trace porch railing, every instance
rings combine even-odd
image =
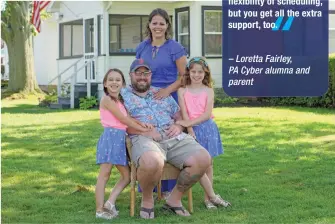
[[[86,78],[87,82],[87,97],[91,97],[91,76],[95,78],[95,69],[93,69],[94,64],[96,64],[96,61],[97,57],[92,54],[88,54],[71,64],[70,66],[60,73],[49,82],[49,85],[54,81],[57,79],[57,94],[59,98],[61,95],[61,86],[68,81],[71,80],[70,85],[70,106],[73,110],[74,106],[75,85],[77,82],[77,75],[79,71],[88,66],[89,66],[90,70],[89,69],[90,72],[88,73]],[[62,76],[68,71],[71,69],[72,67],[73,69],[73,73],[69,76],[66,79],[62,80]],[[78,63],[82,61],[83,60],[84,60],[84,64],[80,67],[78,69]]]

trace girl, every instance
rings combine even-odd
[[[96,186],[96,218],[111,219],[118,215],[115,205],[116,198],[130,182],[130,173],[127,161],[125,141],[126,133],[126,129],[128,126],[136,129],[139,131],[149,131],[152,127],[152,126],[144,124],[128,116],[124,106],[121,102],[120,91],[125,85],[125,81],[123,73],[118,69],[110,69],[104,77],[103,82],[105,95],[101,98],[100,105],[100,113],[101,123],[104,128],[104,130],[97,144],[96,163],[100,165],[100,170]],[[116,184],[111,192],[109,199],[104,204],[105,187],[109,179],[113,164],[118,169],[121,175],[120,179]]]
[[[203,147],[207,149],[212,158],[223,153],[223,149],[219,131],[217,125],[212,119],[213,117],[212,112],[214,101],[214,92],[212,88],[212,80],[210,70],[207,63],[204,58],[196,57],[190,60],[186,67],[186,72],[182,84],[182,88],[178,89],[179,104],[181,109],[183,120],[176,122],[179,124],[187,128],[188,133],[198,141]],[[205,190],[205,196],[204,203],[208,209],[215,208],[219,205],[222,206],[227,207],[231,204],[223,199],[218,195],[215,197],[210,197],[208,189],[212,188],[213,182],[213,167],[211,166],[207,171],[205,175],[200,179],[200,183]]]

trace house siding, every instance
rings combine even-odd
[[[57,63],[59,43],[58,38],[59,40],[58,29],[58,24],[54,17],[44,21],[43,20],[41,27],[41,31],[38,35],[33,38],[34,54],[34,64],[37,81],[39,85],[48,85],[50,80],[56,76],[57,76]],[[58,82],[53,82],[54,85]]]
[[[165,9],[169,14],[173,16],[173,20],[177,19],[176,18],[174,12],[174,8],[190,7],[190,34],[192,37],[190,41],[191,54],[190,57],[201,56],[202,52],[201,51],[202,38],[201,21],[201,6],[205,5],[208,6],[221,6],[221,1],[194,1],[190,2],[179,2],[174,4],[168,3],[162,3],[155,5],[151,3],[136,2],[132,2],[128,7],[124,7],[124,3],[118,2],[113,2],[109,13],[114,14],[145,15],[149,15],[152,10],[158,7]],[[128,73],[129,73],[129,67],[135,56],[111,56],[109,62],[110,67],[116,67],[120,69],[125,75],[127,83],[131,82],[130,81]],[[222,87],[222,59],[208,59],[208,63],[211,69],[212,74],[215,84],[216,89]],[[136,27],[133,27],[133,30],[136,30]],[[176,34],[174,31],[174,39]],[[129,46],[130,49],[134,46]],[[131,32],[136,32],[134,31],[128,31]],[[174,21],[171,22],[174,24]],[[129,35],[132,37],[132,34]]]
[[[99,1],[86,1],[82,2],[78,1],[61,1],[59,7],[60,12],[63,16],[63,19],[60,21],[61,23],[69,21],[81,19],[86,18],[92,18],[97,16],[98,14],[102,14],[103,10],[103,2]]]
[[[118,1],[116,2],[112,2],[111,8],[109,9],[109,13],[112,14],[136,15],[148,15],[156,8],[161,8],[165,9],[168,13],[169,15],[173,15],[174,11],[174,5],[173,3],[165,2],[158,2],[160,3],[154,2],[142,2],[138,1],[134,2],[124,2]]]
[[[202,6],[221,6],[223,2],[219,1],[195,1],[190,7],[190,30],[191,36],[192,36],[190,45],[191,47],[191,53],[190,57],[201,56],[202,54],[202,29],[201,25],[202,23],[201,10]],[[221,88],[222,86],[222,60],[221,58],[217,58],[213,59],[208,57],[207,61],[211,70],[212,76],[213,79],[215,84],[214,88]]]
[[[329,29],[330,27],[329,36],[329,53],[335,53],[335,2],[334,0],[330,0],[329,3],[329,11],[330,9],[329,18]]]
[[[35,67],[38,83],[42,85],[46,84],[60,72],[76,61],[79,58],[58,60],[59,54],[59,31],[58,23],[61,23],[84,18],[95,18],[98,14],[102,15],[104,11],[104,3],[96,1],[81,2],[71,1],[64,2],[57,2],[59,13],[64,17],[60,20],[56,20],[59,18],[52,18],[42,23],[42,32],[34,38]],[[165,9],[173,19],[172,23],[174,34],[174,39],[176,34],[174,29],[176,17],[175,10],[177,8],[189,7],[190,19],[190,57],[198,56],[202,56],[202,29],[201,6],[221,6],[223,1],[181,1],[175,2],[171,1],[165,2],[131,2],[113,1],[108,13],[118,15],[143,15],[148,16],[152,10],[159,7]],[[126,77],[127,83],[129,83],[129,66],[134,58],[134,55],[127,56],[107,55],[106,57],[102,56],[99,57],[96,65],[97,73],[97,81],[101,82],[106,71],[110,68],[120,68]],[[222,86],[222,58],[208,58],[208,64],[210,65],[216,89]],[[130,38],[127,42],[127,48],[133,48],[137,46],[128,45],[133,41],[132,37],[140,35],[135,26],[122,27],[122,32],[126,34]],[[329,34],[329,52],[335,52],[335,30]],[[335,14],[329,14],[329,27],[335,29]],[[329,9],[335,11],[335,1],[329,1]],[[84,81],[84,69],[78,76],[78,82]],[[100,43],[102,47],[106,43]],[[57,84],[56,80],[53,84]]]
[[[109,14],[122,15],[143,15],[147,16],[156,8],[163,8],[168,12],[169,16],[173,16],[173,21],[171,21],[173,27],[174,32],[174,23],[175,18],[174,11],[175,8],[185,7],[194,4],[193,2],[179,2],[175,3],[167,2],[162,2],[154,4],[151,2],[127,2],[126,8],[124,2],[113,2],[109,11]],[[109,66],[105,69],[113,68],[117,68],[121,70],[125,75],[126,83],[129,84],[130,82],[129,71],[129,67],[132,62],[135,58],[135,55],[127,56],[119,56],[113,55],[109,57]],[[131,38],[139,35],[139,28],[132,26],[128,26],[126,27],[121,27],[121,32],[127,32],[127,35]],[[133,45],[127,45],[126,48],[136,48],[137,44]],[[124,42],[120,45],[124,46],[125,41],[127,44],[133,40],[123,40]],[[134,21],[135,24],[139,22]],[[102,74],[101,81],[102,81],[103,76]],[[113,21],[109,22],[113,24]],[[175,34],[173,31],[173,36]],[[145,24],[145,22],[142,23]]]

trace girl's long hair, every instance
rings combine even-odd
[[[193,68],[194,64],[198,64],[201,65],[205,73],[204,80],[203,78],[202,83],[206,86],[210,88],[213,88],[213,82],[211,72],[207,62],[206,61],[204,57],[201,57],[201,60],[195,60],[195,58],[199,58],[200,57],[195,57],[191,59],[187,65],[185,74],[184,75],[181,82],[181,86],[184,87],[185,87],[191,84],[190,71]]]
[[[110,97],[110,98],[116,102],[119,101],[123,102],[123,99],[120,93],[118,96],[118,98],[116,98],[113,96],[109,95],[107,88],[106,89],[105,84],[107,81],[108,76],[112,71],[116,72],[120,74],[122,78],[122,84],[125,88],[126,84],[126,82],[124,76],[124,75],[121,70],[120,70],[116,68],[111,68],[113,69],[109,69],[106,73],[103,79],[103,84],[104,88],[103,89],[106,95]]]

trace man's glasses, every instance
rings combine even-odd
[[[134,73],[136,77],[141,77],[143,74],[144,77],[148,77],[151,76],[152,72],[151,71],[139,72],[141,71],[138,71],[134,72]]]
[[[190,64],[196,62],[202,62],[207,68],[208,66],[207,62],[202,58],[200,57],[195,57],[193,58],[188,62],[187,67],[188,68],[190,68]]]

